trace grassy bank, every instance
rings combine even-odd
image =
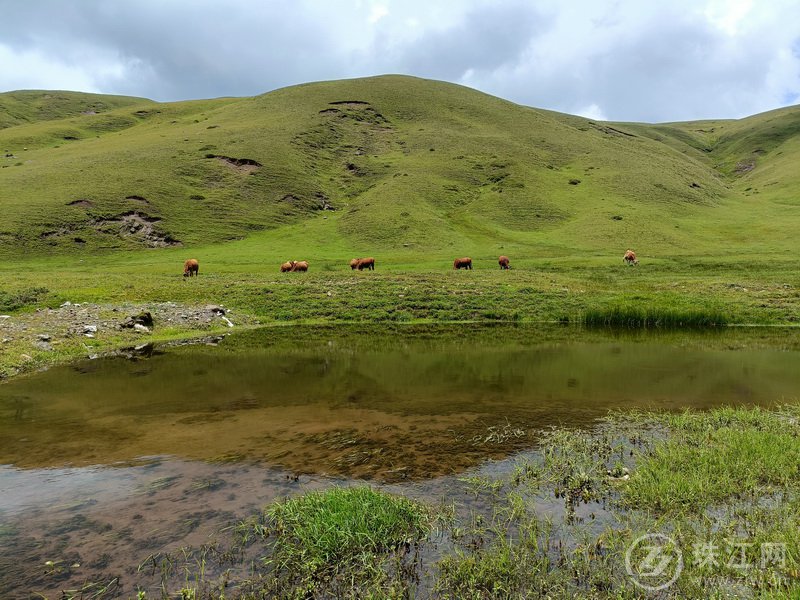
[[[516,258],[512,271],[496,270],[491,255],[475,255],[475,271],[453,271],[448,256],[423,256],[415,253],[380,256],[376,272],[350,271],[343,251],[341,258],[312,255],[309,273],[278,273],[279,256],[291,256],[288,249],[272,248],[266,259],[259,252],[278,239],[264,237],[197,252],[202,259],[199,278],[182,278],[182,255],[172,251],[91,256],[78,263],[51,258],[35,259],[0,265],[0,307],[11,318],[0,321],[0,369],[5,375],[124,346],[142,336],[126,336],[123,331],[99,331],[87,352],[82,336],[66,338],[55,354],[36,347],[38,334],[52,334],[54,315],[42,309],[57,309],[65,302],[111,307],[126,304],[144,309],[148,305],[171,302],[190,307],[221,304],[233,311],[233,322],[265,325],[368,322],[374,324],[484,322],[558,322],[590,325],[657,328],[718,326],[726,324],[794,325],[800,317],[800,294],[790,266],[769,261],[722,261],[709,259],[689,268],[677,257],[630,268],[611,257],[598,257],[591,260]],[[194,334],[185,323],[157,323],[148,338],[156,342]],[[26,333],[12,336],[13,323],[26,325]]]
[[[337,488],[305,494],[269,506],[260,517],[238,524],[235,538],[261,556],[248,577],[228,579],[223,587],[210,576],[184,586],[184,593],[196,598],[327,597],[368,598],[719,598],[796,598],[800,588],[800,471],[798,467],[800,410],[792,405],[773,410],[724,408],[702,413],[616,413],[592,431],[553,429],[543,433],[540,447],[495,476],[466,476],[462,495],[437,505],[365,487]],[[197,558],[191,552],[183,554],[187,565]]]
[[[64,267],[59,260],[47,259],[0,265],[1,313],[10,318],[0,320],[0,373],[5,376],[145,342],[159,342],[208,333],[238,331],[251,325],[274,326],[312,324],[368,323],[376,326],[415,323],[565,323],[589,326],[661,329],[750,325],[796,326],[800,317],[800,294],[797,280],[789,266],[766,263],[707,263],[689,271],[676,259],[634,268],[614,264],[611,258],[581,264],[577,261],[518,260],[515,270],[504,272],[487,267],[489,256],[473,272],[452,271],[445,256],[434,262],[416,255],[384,259],[375,272],[351,272],[344,261],[317,259],[308,273],[277,273],[273,261],[256,261],[249,255],[216,256],[202,262],[200,278],[183,279],[178,254],[159,254],[98,257]],[[147,310],[149,306],[172,303],[194,311],[209,305],[224,305],[236,327],[231,329],[219,320],[211,327],[197,327],[194,323],[157,321],[149,334],[102,327],[90,341],[82,336],[83,322],[62,323],[59,313],[64,302],[95,305],[108,314],[108,323],[125,317],[109,313],[122,305],[131,313]],[[38,348],[39,334],[55,336],[55,351]]]

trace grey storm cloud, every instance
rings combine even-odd
[[[800,0],[647,0],[570,0],[240,0],[236,3],[224,0],[0,0],[0,91],[25,88],[68,89],[135,95],[167,100],[259,94],[280,87],[310,81],[401,72],[464,84],[523,104],[608,119],[656,121],[742,116],[784,105],[800,98]]]
[[[411,43],[395,49],[387,48],[379,40],[373,54],[382,57],[381,64],[387,63],[386,57],[392,59],[387,68],[398,67],[404,72],[416,74],[426,77],[457,80],[469,72],[491,72],[502,67],[516,64],[520,61],[532,38],[546,29],[549,18],[538,12],[534,7],[524,4],[510,4],[502,6],[480,6],[465,13],[462,19],[446,29],[430,32]]]

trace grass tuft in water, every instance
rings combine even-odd
[[[296,589],[302,589],[312,582],[328,581],[335,590],[337,582],[351,586],[356,582],[373,584],[386,578],[386,572],[382,566],[390,557],[400,560],[412,552],[412,548],[429,535],[433,522],[431,509],[416,501],[363,486],[348,488],[334,488],[320,492],[313,492],[272,505],[266,510],[267,533],[275,538],[270,559],[278,578]]]
[[[780,411],[724,408],[706,413],[691,412],[651,415],[654,422],[668,429],[669,437],[655,441],[639,461],[636,469],[624,490],[623,499],[632,506],[665,512],[696,511],[731,498],[751,498],[770,494],[774,490],[800,489],[800,427],[796,408],[788,407]]]
[[[590,309],[582,314],[581,321],[585,326],[611,326],[633,328],[689,328],[723,326],[728,324],[730,320],[728,316],[721,312],[712,310],[687,310],[652,308],[642,308],[626,306],[620,306],[602,309]]]

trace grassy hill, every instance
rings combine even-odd
[[[95,115],[138,104],[151,103],[151,101],[141,98],[62,91],[48,91],[23,90],[11,92],[0,93],[0,129],[15,126],[43,121],[59,120],[84,115]]]
[[[74,94],[24,92],[0,95],[0,115],[17,105],[18,124],[0,129],[0,147],[13,156],[0,158],[0,203],[5,217],[0,227],[0,251],[7,255],[88,252],[99,249],[176,246],[193,247],[251,236],[257,232],[305,222],[345,253],[379,251],[468,253],[534,249],[557,255],[620,253],[628,245],[658,255],[741,248],[765,250],[763,235],[786,234],[780,222],[794,207],[792,197],[800,111],[791,108],[741,121],[663,125],[611,124],[520,106],[460,86],[400,76],[298,85],[256,97],[161,104],[139,99]]]

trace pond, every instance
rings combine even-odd
[[[535,448],[538,432],[554,425],[589,427],[613,409],[703,409],[726,404],[768,405],[794,401],[800,389],[800,331],[779,329],[730,329],[712,332],[661,332],[580,330],[568,327],[482,326],[464,324],[443,326],[367,327],[281,327],[250,331],[198,344],[132,349],[120,356],[83,361],[12,380],[0,386],[0,587],[8,597],[28,598],[34,592],[54,599],[63,590],[78,590],[89,582],[105,582],[123,597],[135,594],[136,586],[157,585],[157,577],[138,567],[163,551],[208,542],[220,529],[257,512],[266,503],[289,494],[362,479],[428,499],[459,493],[458,475],[493,468],[517,454]]]

